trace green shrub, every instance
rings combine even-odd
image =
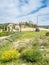
[[[49,32],[48,33],[47,31],[46,36],[49,36]]]
[[[22,58],[26,59],[28,61],[35,62],[43,60],[42,59],[42,54],[40,50],[38,49],[27,49],[29,50],[24,50],[22,53]]]
[[[0,36],[7,36],[15,33],[16,32],[11,32],[3,31],[5,32],[0,32]]]
[[[7,36],[9,34],[6,32],[0,32],[0,36]]]
[[[37,38],[35,38],[32,43],[32,46],[35,47],[40,47],[40,40]]]
[[[19,56],[19,52],[16,50],[10,50],[8,51],[4,51],[1,56],[1,60],[4,61],[10,61],[14,59],[17,59]]]
[[[45,65],[49,65],[49,58],[45,57],[44,56],[42,63],[42,65],[44,64]]]

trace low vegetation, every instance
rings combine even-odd
[[[8,36],[14,34],[16,32],[9,32],[3,31],[5,32],[0,32],[0,37],[4,36]]]
[[[23,59],[26,59],[27,61],[34,62],[40,62],[41,61],[43,57],[42,56],[42,51],[41,53],[40,49],[27,49],[23,51],[22,54]]]
[[[49,36],[46,36],[46,33],[48,32],[44,31],[37,32],[33,31],[27,31],[29,32],[26,31],[24,32],[18,32],[11,35],[10,36],[10,37],[0,40],[0,65],[49,65]],[[18,41],[20,42],[17,42]],[[14,43],[15,42],[17,43]]]
[[[48,33],[47,31],[46,36],[49,36],[49,32]]]
[[[1,56],[1,60],[4,62],[13,60],[18,58],[19,56],[19,52],[17,50],[11,49],[13,50],[4,51]]]

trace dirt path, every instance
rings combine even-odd
[[[36,29],[34,28],[22,28],[22,31],[34,31]],[[41,28],[38,29],[42,30],[49,31],[49,29]]]
[[[8,37],[9,36],[2,36],[4,37],[0,37],[0,39],[4,39]]]

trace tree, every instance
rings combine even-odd
[[[22,22],[19,23],[20,31],[21,33],[22,23]]]
[[[1,24],[0,27],[0,29],[4,30],[2,31],[7,31],[7,25],[9,24]]]

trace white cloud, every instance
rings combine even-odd
[[[29,3],[27,4],[27,3],[25,3],[25,0],[21,3],[20,0],[0,0],[0,23],[2,21],[2,22],[9,22],[10,21],[10,22],[13,22],[14,21],[14,22],[18,22],[18,21],[28,21],[28,20],[31,20],[34,21],[36,23],[37,20],[37,17],[40,14],[41,15],[42,14],[43,15],[43,14],[49,14],[49,0],[47,0],[47,2],[46,3],[42,3],[41,0],[28,0]],[[38,11],[38,8],[44,5],[47,5],[47,7],[44,8],[44,7],[42,8]],[[36,11],[34,14],[32,13],[30,15],[27,15],[29,13],[35,10]],[[42,0],[43,1],[43,0]],[[36,10],[37,10],[37,11]],[[24,15],[24,16],[23,16]],[[26,16],[25,15],[26,15]],[[21,17],[22,16],[22,17]]]

